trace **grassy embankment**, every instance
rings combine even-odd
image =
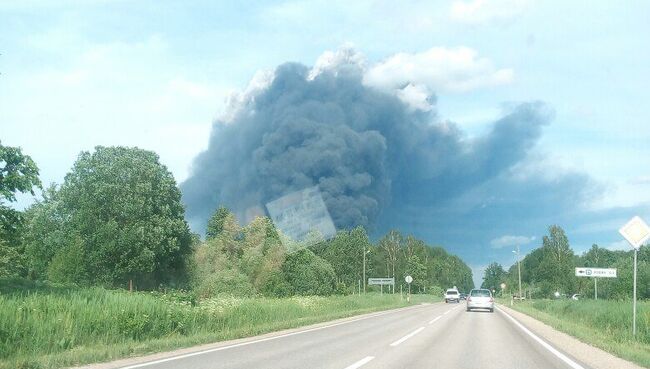
[[[637,335],[635,339],[632,335],[632,301],[588,300],[533,300],[514,304],[512,308],[535,318],[561,331],[571,335],[586,343],[593,345],[624,359],[632,361],[645,367],[650,367],[650,301],[637,302]]]
[[[0,280],[0,368],[51,368],[103,361],[212,342],[249,336],[375,311],[406,306],[398,295],[369,294],[362,296],[298,297],[280,299],[262,298],[221,298],[193,301],[190,295],[182,293],[134,293],[96,288],[80,288],[31,283],[14,280]],[[428,301],[440,301],[437,297],[415,295],[410,304]]]

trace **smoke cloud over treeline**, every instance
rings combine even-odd
[[[432,214],[455,199],[461,199],[477,191],[485,191],[485,184],[503,182],[508,171],[522,162],[541,136],[543,127],[553,118],[550,109],[540,102],[527,102],[512,106],[480,137],[468,138],[458,126],[437,116],[434,95],[429,93],[413,105],[413,91],[423,91],[413,83],[407,83],[392,90],[374,86],[364,79],[364,63],[351,51],[336,60],[318,64],[313,68],[294,63],[282,64],[271,73],[257,75],[246,90],[230,99],[227,113],[214,123],[208,149],[195,158],[190,176],[181,186],[190,221],[196,230],[202,229],[215,208],[220,205],[228,206],[243,220],[264,213],[265,204],[289,193],[312,186],[318,186],[335,225],[338,229],[362,225],[377,233],[404,223],[406,218],[400,209],[427,209]],[[418,221],[426,225],[427,214]]]

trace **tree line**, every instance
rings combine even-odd
[[[574,294],[581,294],[583,298],[593,298],[595,288],[593,278],[575,276],[575,267],[617,268],[617,278],[598,278],[598,297],[612,299],[628,299],[632,297],[633,279],[633,251],[615,251],[593,244],[589,251],[576,255],[571,248],[565,232],[560,226],[554,225],[549,227],[547,235],[543,237],[541,247],[534,249],[521,260],[521,276],[523,295],[541,298],[553,298],[557,291],[561,295],[570,297]],[[497,262],[490,264],[485,271],[482,287],[493,289],[499,294],[518,294],[518,274],[517,263],[513,264],[507,271]],[[641,299],[650,298],[650,247],[643,246],[638,253],[637,295]],[[505,290],[500,289],[503,282],[506,286]]]
[[[412,291],[440,293],[441,289],[455,285],[462,289],[473,287],[471,270],[462,260],[439,247],[432,247],[412,236],[405,236],[394,229],[373,244],[363,227],[339,231],[333,238],[326,240],[315,235],[308,241],[296,242],[283,235],[268,217],[259,217],[242,226],[228,209],[220,206],[210,218],[204,238],[192,233],[186,221],[180,191],[171,173],[153,152],[136,148],[97,146],[93,152],[81,152],[62,184],[45,188],[41,199],[23,211],[15,211],[7,204],[16,201],[15,194],[42,189],[37,165],[18,148],[6,147],[0,144],[0,277],[17,277],[89,286],[124,287],[132,281],[138,289],[153,289],[161,287],[187,288],[204,297],[222,294],[279,296],[302,295],[324,295],[356,292],[362,279],[365,254],[366,277],[395,277],[398,286],[407,274],[414,278]]]

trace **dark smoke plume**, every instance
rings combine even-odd
[[[493,124],[489,133],[479,138],[468,139],[454,123],[440,121],[433,110],[426,112],[412,109],[393,94],[363,85],[363,68],[353,63],[344,64],[315,73],[304,65],[289,63],[277,67],[269,81],[235,102],[231,116],[214,122],[209,148],[195,159],[190,177],[181,185],[188,216],[195,230],[203,229],[210,214],[220,205],[228,206],[242,219],[262,213],[266,203],[294,191],[318,185],[337,229],[362,225],[372,229],[380,215],[383,223],[390,223],[391,215],[387,209],[418,206],[432,207],[451,198],[455,198],[496,178],[522,160],[539,139],[542,127],[549,122],[551,115],[546,107],[538,102],[524,103],[514,107]]]

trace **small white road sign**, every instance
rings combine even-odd
[[[611,278],[617,278],[617,268],[587,268],[575,267],[575,275],[579,277],[590,277]]]
[[[413,278],[409,275],[408,274],[405,278],[406,283],[410,284],[413,280]]]
[[[635,215],[629,222],[619,229],[619,233],[630,243],[633,248],[638,250],[643,243],[650,237],[650,227],[639,217]]]

